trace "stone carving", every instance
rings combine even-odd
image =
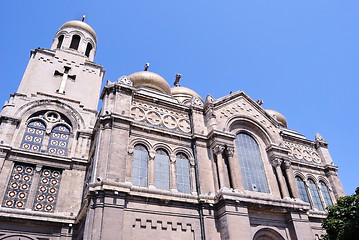
[[[276,158],[271,161],[272,166],[277,167],[279,167],[283,161],[284,160],[278,159],[280,158]]]
[[[191,128],[189,119],[189,115],[172,110],[174,109],[169,109],[162,107],[155,106],[144,102],[134,101],[131,110],[131,116],[137,121],[142,122],[149,123],[156,126],[163,127],[168,129],[175,130],[187,133],[191,132]]]
[[[225,148],[223,145],[221,145],[217,144],[213,149],[213,153],[217,155],[220,154],[222,154]]]
[[[204,103],[198,98],[194,96],[193,96],[191,100],[191,105],[203,107],[204,105]]]
[[[276,134],[276,130],[268,120],[255,108],[247,101],[242,97],[242,98],[237,99],[236,101],[231,104],[229,104],[220,110],[219,114],[219,118],[227,119],[233,116],[245,116],[254,119],[264,126],[270,131]]]
[[[159,125],[161,122],[161,118],[160,114],[154,111],[148,111],[146,115],[146,118],[148,122],[154,125]]]
[[[307,145],[303,145],[291,142],[283,142],[285,143],[283,144],[291,150],[290,155],[293,156],[294,159],[303,160],[309,162],[313,162],[319,164],[321,164],[321,160],[320,157],[316,151],[315,148]]]
[[[287,169],[291,168],[291,162],[288,160],[284,160],[283,163],[284,168]]]
[[[234,147],[228,147],[227,145],[226,152],[228,157],[233,157],[234,153]]]
[[[119,78],[118,81],[119,83],[130,86],[133,86],[133,82],[126,76],[123,76]]]

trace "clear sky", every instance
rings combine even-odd
[[[231,91],[242,90],[255,100],[261,99],[265,102],[262,108],[278,110],[287,118],[289,128],[296,130],[312,140],[316,132],[320,133],[329,144],[329,149],[335,164],[339,166],[339,172],[346,194],[352,194],[359,183],[359,160],[356,151],[359,147],[359,109],[356,102],[359,89],[359,0],[334,1],[314,0],[288,1],[264,0],[238,1],[157,1],[153,0],[139,1],[81,1],[75,0],[47,1],[43,0],[29,1],[0,1],[0,71],[1,77],[0,100],[1,105],[16,91],[28,62],[30,50],[38,47],[50,48],[54,34],[63,23],[70,20],[81,20],[83,14],[86,14],[86,21],[96,31],[98,38],[98,46],[95,61],[107,70],[104,80],[116,81],[120,76],[143,70],[146,62],[150,63],[150,70],[161,75],[172,85],[176,73],[182,73],[181,85],[191,88],[205,98],[209,93],[216,99],[226,95]]]

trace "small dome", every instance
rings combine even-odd
[[[171,95],[171,90],[169,85],[165,79],[159,75],[155,73],[147,71],[140,71],[142,72],[137,72],[132,74],[128,76],[131,81],[133,82],[133,86],[137,88],[142,87],[144,87],[152,89]]]
[[[191,89],[185,87],[179,86],[175,86],[177,87],[172,87],[171,90],[172,96],[176,99],[181,103],[182,103],[186,100],[188,100],[192,98],[192,96],[196,96],[198,98],[203,101],[203,100],[196,92]]]
[[[95,31],[92,29],[93,28],[86,23],[81,21],[76,20],[72,20],[65,23],[60,27],[59,31],[65,28],[71,27],[76,28],[78,28],[86,31],[91,35],[93,36],[96,42],[97,42],[97,37]]]
[[[265,111],[270,115],[276,119],[282,126],[287,127],[287,121],[285,117],[280,113],[276,111],[267,109]]]

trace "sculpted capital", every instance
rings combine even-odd
[[[284,160],[282,160],[278,158],[274,158],[271,162],[272,166],[277,167],[279,167],[283,161]]]
[[[287,169],[291,168],[291,162],[288,160],[284,160],[283,163],[284,168]]]
[[[217,144],[213,149],[213,153],[217,155],[220,154],[222,154],[225,148],[223,145],[221,145]]]
[[[228,147],[226,148],[226,152],[228,156],[229,157],[233,157],[234,153],[234,147]]]

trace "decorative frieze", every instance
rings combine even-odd
[[[289,142],[285,141],[284,144],[291,150],[289,154],[291,156],[295,159],[309,162],[313,162],[319,164],[321,164],[321,160],[319,155],[316,151],[315,148],[307,145],[298,144],[298,143]]]
[[[148,123],[155,126],[163,127],[168,129],[175,130],[187,133],[191,132],[189,117],[187,114],[182,113],[169,109],[162,107],[160,107],[146,103],[135,101],[131,108],[131,115],[136,121]]]

